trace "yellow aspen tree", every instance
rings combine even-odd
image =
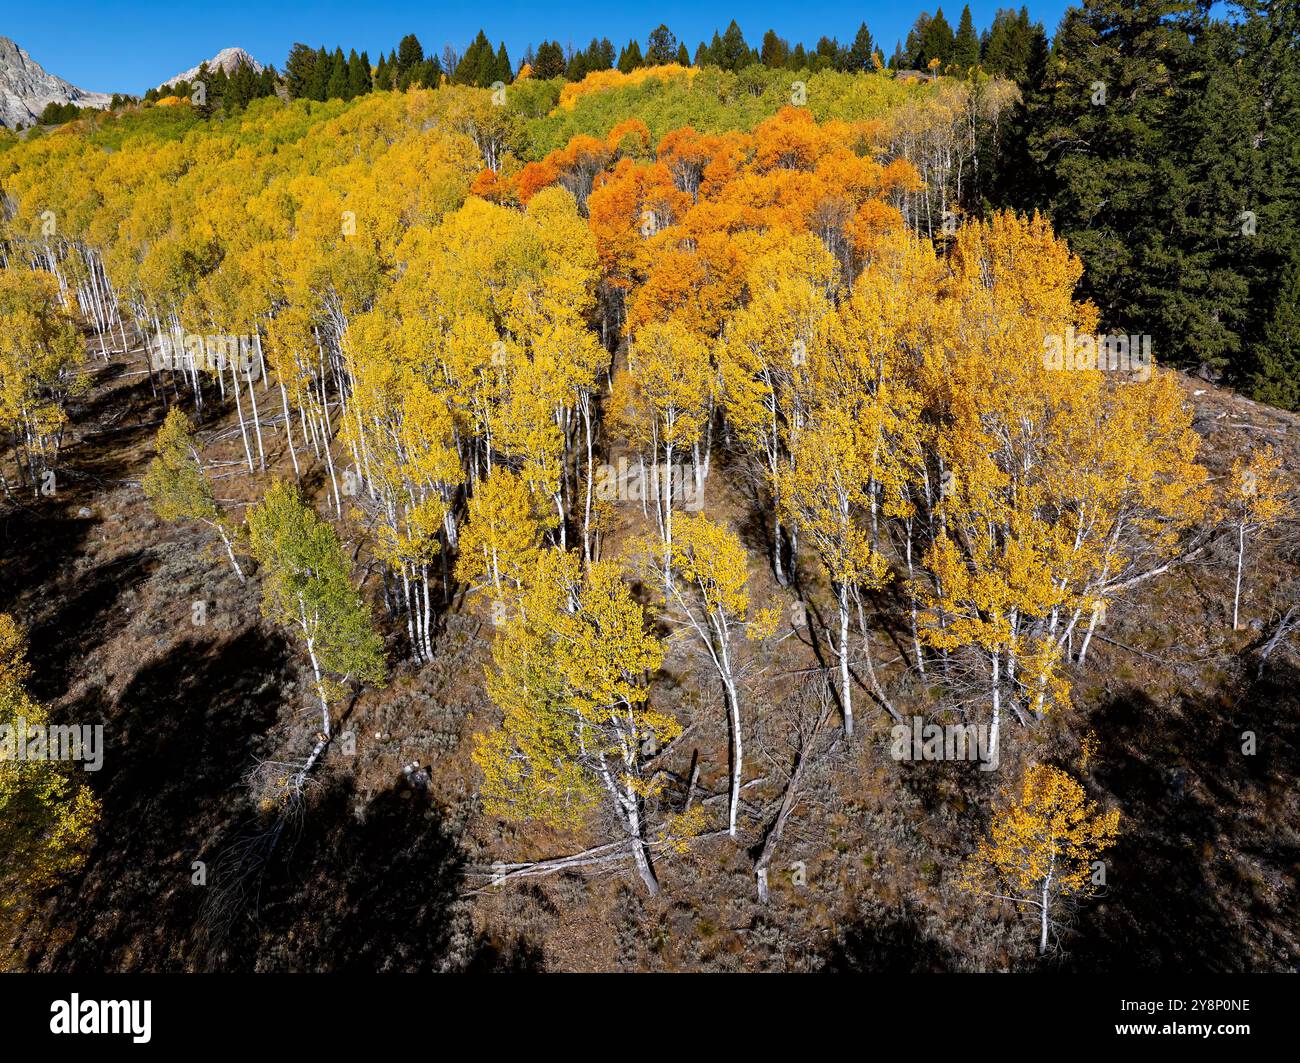
[[[1281,460],[1270,446],[1252,452],[1247,460],[1239,456],[1234,459],[1219,507],[1220,518],[1232,531],[1236,539],[1236,557],[1232,622],[1234,632],[1239,626],[1239,615],[1244,559],[1249,538],[1276,525],[1287,512],[1286,483],[1281,473]]]
[[[870,473],[868,452],[859,421],[839,408],[819,409],[817,423],[804,429],[795,445],[790,466],[777,476],[777,492],[785,519],[792,525],[797,524],[825,567],[837,603],[838,637],[830,641],[839,662],[841,706],[846,736],[852,737],[854,728],[849,635],[853,602],[861,589],[874,590],[884,586],[890,575],[885,557],[873,548],[868,523]],[[863,658],[876,696],[892,715],[897,717],[876,680],[868,646]]]
[[[753,609],[748,584],[748,554],[736,533],[702,515],[685,515],[679,523],[677,535],[671,547],[660,546],[657,553],[666,554],[671,576],[666,588],[678,622],[684,625],[711,660],[723,686],[731,744],[731,761],[728,833],[736,836],[743,765],[743,720],[740,684],[745,668],[739,657],[738,637],[761,638],[770,634],[775,620],[768,611]]]
[[[1120,811],[1104,811],[1088,800],[1082,787],[1065,772],[1047,765],[1031,765],[1026,771],[1018,794],[1010,798],[994,819],[991,832],[963,867],[960,885],[970,891],[1038,909],[1040,930],[1039,955],[1047,952],[1053,913],[1066,898],[1087,896],[1094,891],[1094,864],[1118,836]]]
[[[477,739],[473,757],[484,778],[482,793],[488,812],[515,820],[535,819],[561,829],[581,826],[604,796],[620,827],[637,871],[649,894],[660,889],[652,866],[647,818],[661,784],[646,776],[647,758],[682,731],[676,720],[649,707],[649,680],[662,663],[663,649],[642,606],[635,600],[616,562],[596,561],[584,571],[577,556],[554,548],[540,551],[515,615],[501,628],[493,647],[493,665],[488,672],[488,692],[504,716],[499,728]]]
[[[777,477],[790,462],[790,450],[807,415],[815,375],[824,358],[819,324],[834,311],[830,294],[836,287],[838,274],[835,260],[813,236],[801,236],[779,244],[753,262],[748,279],[749,303],[729,318],[717,347],[722,407],[729,424],[752,459],[758,476],[773,493],[777,490]],[[783,557],[787,535],[782,523],[780,499],[772,495],[773,568],[779,584],[786,585],[789,577]],[[796,529],[789,529],[791,564],[797,552]]]
[[[49,725],[48,711],[28,694],[25,684],[29,674],[24,633],[11,616],[0,613],[0,927],[13,928],[40,891],[51,885],[58,877],[76,869],[84,861],[101,808],[89,787],[79,785],[57,761],[47,758],[30,758],[25,754],[30,734]]]
[[[672,554],[674,500],[692,489],[699,500],[707,470],[700,448],[713,414],[714,374],[707,344],[676,319],[644,325],[630,342],[627,373],[617,377],[611,402],[611,418],[637,450],[642,474],[655,504],[656,521],[666,549],[665,556]],[[692,486],[677,482],[679,458],[689,454],[693,458]]]
[[[58,282],[49,273],[18,269],[0,269],[0,432],[10,436],[20,484],[26,482],[38,493],[57,456],[66,420],[65,405],[69,397],[85,391],[88,381],[73,374],[83,355],[80,338],[72,318],[62,304]],[[0,486],[9,487],[0,476]]]
[[[536,502],[523,478],[504,466],[497,466],[489,476],[479,482],[468,503],[467,519],[460,536],[460,550],[455,577],[475,591],[491,588],[499,600],[516,596],[535,566],[546,524],[536,513]]]

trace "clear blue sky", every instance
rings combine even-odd
[[[887,55],[923,9],[933,10],[933,0],[871,0],[855,5],[818,0],[764,0],[695,2],[623,0],[573,0],[558,5],[519,0],[456,4],[382,0],[369,3],[289,0],[210,0],[66,0],[59,4],[11,1],[0,12],[0,35],[12,38],[48,71],[90,91],[138,93],[232,45],[245,48],[260,61],[281,68],[292,42],[368,50],[372,60],[395,46],[402,35],[414,31],[427,51],[440,53],[446,43],[462,51],[481,26],[495,44],[503,39],[515,64],[528,44],[551,38],[583,48],[593,35],[609,37],[619,48],[632,36],[644,43],[651,29],[664,21],[690,51],[736,17],[750,44],[756,46],[769,26],[793,43],[813,44],[823,34],[850,41],[863,20]],[[1032,16],[1053,34],[1068,0],[1036,0],[1027,4]],[[977,30],[986,28],[998,7],[1021,6],[1008,0],[973,0],[971,7]],[[943,4],[946,17],[955,29],[963,3]]]

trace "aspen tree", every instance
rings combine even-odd
[[[27,481],[34,491],[40,488],[42,476],[55,464],[66,419],[65,405],[69,397],[85,391],[88,382],[72,372],[82,359],[82,348],[75,324],[60,302],[58,284],[49,274],[19,269],[0,269],[0,431],[10,436],[21,482]]]
[[[819,410],[819,423],[801,433],[793,454],[790,468],[778,475],[778,496],[789,523],[798,523],[824,565],[834,591],[838,613],[838,638],[831,643],[839,660],[841,705],[846,736],[852,736],[854,727],[849,636],[852,602],[861,589],[873,590],[884,586],[890,576],[885,558],[872,547],[868,523],[870,471],[860,436],[861,424],[839,409]],[[869,650],[864,658],[876,695],[888,706],[875,680]]]
[[[277,481],[248,516],[252,551],[262,567],[263,613],[268,619],[293,631],[301,639],[311,666],[322,721],[313,750],[285,782],[290,799],[300,793],[306,778],[332,738],[331,705],[346,691],[348,683],[384,685],[385,669],[382,639],[374,628],[369,607],[350,581],[349,567],[337,534],[287,483]]]
[[[241,583],[247,581],[235,555],[233,543],[239,532],[228,526],[216,503],[209,483],[204,473],[188,417],[176,406],[168,412],[155,438],[155,455],[142,481],[142,489],[159,518],[166,521],[196,520],[215,531],[221,539],[233,568]]]
[[[19,756],[19,744],[26,748],[31,732],[49,725],[48,711],[28,694],[25,684],[30,673],[24,633],[11,616],[0,613],[0,726],[10,737],[0,744],[0,926],[15,929],[27,906],[59,876],[74,870],[84,861],[101,810],[89,787],[77,784],[66,767],[54,759]]]
[[[1286,513],[1285,482],[1280,474],[1281,462],[1271,446],[1251,453],[1249,460],[1238,456],[1234,459],[1219,508],[1220,519],[1231,528],[1236,539],[1236,557],[1232,619],[1233,631],[1238,629],[1244,557],[1249,537],[1274,527]]]
[[[685,493],[686,485],[675,482],[677,462],[688,453],[694,458],[694,491],[703,491],[705,471],[699,450],[712,416],[715,379],[707,345],[672,318],[668,322],[648,324],[640,330],[630,346],[628,372],[616,379],[611,402],[611,417],[638,450],[643,471],[648,463],[657,523],[668,555],[672,552],[674,496]]]
[[[1094,863],[1117,838],[1120,815],[1118,810],[1103,811],[1086,798],[1083,788],[1065,772],[1047,765],[1031,765],[1026,771],[1018,794],[1011,797],[994,819],[991,832],[965,864],[960,882],[963,888],[1038,909],[1040,926],[1039,955],[1047,952],[1052,913],[1065,898],[1086,896],[1094,892]]]
[[[680,725],[671,717],[649,707],[649,680],[662,663],[663,649],[615,562],[595,561],[584,573],[576,555],[550,548],[539,553],[518,608],[495,640],[487,691],[504,716],[500,728],[478,738],[473,756],[484,777],[482,794],[488,812],[512,819],[536,819],[556,827],[580,826],[604,798],[619,823],[640,878],[651,895],[660,889],[650,859],[647,809],[662,785],[645,774],[647,758],[681,732]]]
[[[748,553],[735,533],[701,515],[685,515],[679,523],[677,536],[671,547],[660,547],[672,576],[667,585],[669,599],[686,627],[711,660],[723,685],[731,743],[731,762],[728,830],[732,838],[736,836],[743,765],[743,716],[739,683],[744,670],[739,654],[738,636],[761,639],[771,633],[775,618],[767,611],[753,610],[748,585]]]
[[[517,593],[523,586],[536,561],[546,523],[536,515],[536,502],[521,477],[504,466],[497,466],[490,476],[480,481],[468,504],[468,514],[460,539],[460,551],[456,571],[456,577],[476,590],[490,587],[500,598]]]

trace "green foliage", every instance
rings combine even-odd
[[[382,685],[386,677],[382,639],[374,627],[370,609],[350,581],[349,566],[336,531],[286,483],[278,481],[248,516],[252,552],[262,566],[263,612],[272,621],[297,630],[323,671],[337,677],[327,682],[322,700],[329,700],[347,681]]]
[[[1282,282],[1292,257],[1294,220],[1300,207],[1300,156],[1296,149],[1300,117],[1300,16],[1292,3],[1244,3],[1230,21],[1189,0],[1093,0],[1066,13],[1040,86],[1034,84],[1032,38],[1026,74],[1021,18],[996,21],[985,48],[988,67],[1026,78],[1027,102],[1002,169],[1026,174],[1023,182],[1004,181],[997,197],[1022,209],[1044,208],[1085,264],[1084,291],[1097,303],[1105,329],[1153,335],[1157,357],[1166,363],[1214,371],[1272,401],[1295,406],[1293,344],[1286,325],[1292,289]]]
[[[545,113],[527,124],[527,156],[536,159],[565,146],[574,135],[585,134],[603,139],[620,121],[635,117],[646,124],[655,142],[674,129],[689,126],[704,134],[748,129],[790,104],[791,78],[787,71],[750,65],[740,76],[707,65],[692,80],[651,78],[640,84],[619,87],[579,97],[573,109]],[[852,75],[824,69],[807,77],[807,108],[818,121],[830,119],[859,120],[883,116],[899,104],[924,92],[924,86],[895,80],[884,74]],[[513,95],[527,82],[514,86]],[[509,106],[522,106],[512,99]]]
[[[158,517],[165,521],[192,519],[216,521],[218,512],[210,486],[202,471],[189,420],[178,407],[171,407],[155,439],[155,455],[143,479],[142,488]]]

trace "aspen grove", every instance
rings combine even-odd
[[[651,897],[665,889],[662,869],[713,842],[739,852],[762,901],[780,831],[801,817],[799,786],[820,742],[867,750],[917,712],[986,729],[1010,777],[989,813],[1000,817],[970,864],[1032,900],[1042,951],[1059,893],[1083,893],[1084,867],[1126,830],[1118,811],[1099,811],[1065,771],[1038,766],[1037,734],[1074,725],[1073,697],[1103,623],[1128,609],[1220,526],[1234,535],[1235,629],[1254,544],[1284,519],[1286,486],[1272,453],[1238,463],[1226,487],[1207,471],[1180,376],[1159,364],[1142,372],[1055,368],[1043,354],[1053,337],[1098,334],[1111,324],[1079,293],[1085,267],[1045,214],[986,208],[975,183],[1019,97],[1013,82],[985,75],[904,82],[885,70],[812,75],[804,104],[758,87],[747,119],[642,120],[634,99],[707,100],[716,73],[670,61],[632,71],[602,70],[561,86],[523,74],[504,88],[411,84],[340,100],[260,98],[218,120],[151,103],[0,146],[0,491],[30,502],[59,463],[68,410],[100,368],[120,364],[147,386],[161,423],[141,486],[161,521],[197,522],[308,677],[293,748],[260,763],[259,794],[310,812],[311,778],[347,769],[339,737],[358,700],[440,666],[450,614],[474,618],[486,648],[465,667],[485,700],[472,719],[466,770],[478,815],[544,839],[470,884],[477,889],[569,868],[617,870]],[[96,817],[62,782],[50,792],[62,834],[40,866],[61,862]],[[687,742],[711,742],[708,786],[679,762]],[[778,659],[809,676],[803,702],[778,693]],[[236,458],[217,467],[203,454],[224,422]],[[227,499],[229,478],[256,485],[252,505]],[[1089,817],[1052,832],[1061,803]],[[776,773],[776,800],[752,796]]]

